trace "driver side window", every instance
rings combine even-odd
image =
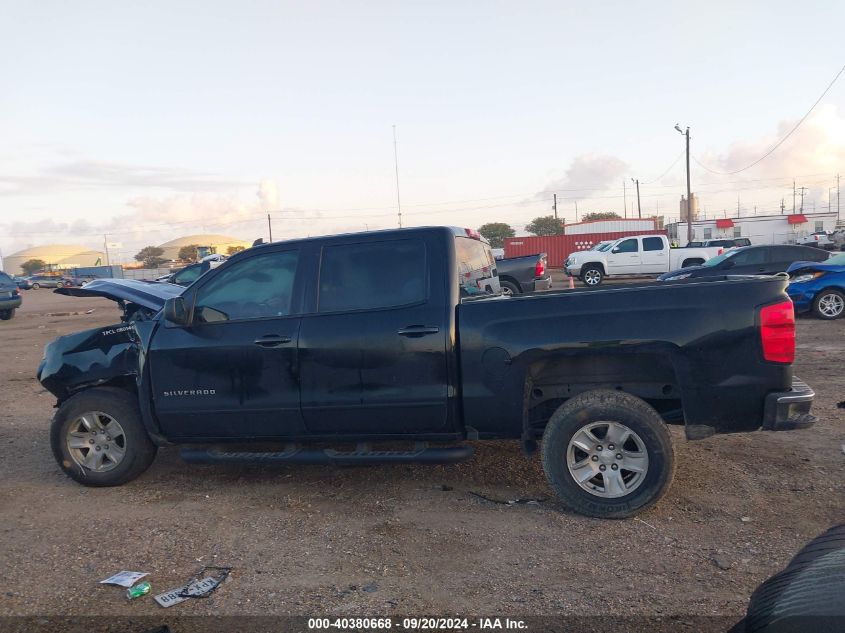
[[[637,239],[628,239],[619,243],[614,250],[618,253],[629,253],[638,252],[638,243]]]
[[[243,320],[269,318],[285,316],[291,313],[292,294],[298,261],[299,251],[263,253],[240,261],[219,271],[212,279],[198,290],[195,303],[194,318],[197,323],[206,323],[233,320]]]

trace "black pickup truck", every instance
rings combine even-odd
[[[784,277],[715,278],[591,291],[562,291],[508,298],[499,291],[488,245],[461,229],[438,227],[352,234],[265,244],[237,254],[187,288],[125,280],[94,281],[83,288],[62,288],[60,294],[109,297],[119,303],[125,313],[121,324],[60,337],[47,345],[37,378],[58,400],[51,430],[51,446],[61,468],[73,479],[91,486],[119,485],[140,475],[153,461],[158,445],[181,444],[183,459],[195,462],[317,462],[324,463],[447,462],[470,458],[473,448],[461,441],[477,439],[520,439],[527,454],[540,450],[546,475],[562,500],[576,511],[596,517],[627,517],[646,509],[663,495],[672,480],[675,461],[668,424],[684,425],[687,438],[698,439],[717,433],[801,428],[812,424],[812,390],[791,375],[795,343],[794,316]]]

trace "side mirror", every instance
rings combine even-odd
[[[178,326],[186,326],[189,324],[187,304],[183,296],[178,296],[166,300],[164,307],[164,319],[168,322]]]
[[[616,254],[620,251],[619,250],[618,247],[614,247],[611,251],[611,253]]]

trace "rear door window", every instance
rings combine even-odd
[[[643,238],[643,251],[662,251],[664,246],[662,238],[654,237]]]
[[[761,248],[753,248],[748,250],[738,252],[738,253],[730,258],[735,266],[742,266],[762,264],[765,263],[767,258],[765,249]]]
[[[457,236],[455,240],[456,256],[460,289],[466,294],[475,294],[485,291],[487,286],[492,284],[491,280],[494,274],[495,262],[491,250],[485,243],[473,238]],[[498,286],[492,290],[497,291]]]
[[[411,305],[425,301],[428,293],[428,271],[425,242],[419,239],[403,239],[386,242],[370,242],[329,246],[323,249],[320,269],[318,311],[322,313],[332,312],[388,308]]]

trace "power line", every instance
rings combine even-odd
[[[695,157],[692,158],[699,166],[709,172],[720,175],[733,175],[749,169],[759,163],[770,155],[792,135],[803,123],[821,101],[845,70],[845,64],[839,71],[815,102],[802,118],[798,121],[794,127],[773,146],[769,150],[756,160],[743,168],[733,171],[723,172],[712,169],[703,164]]]
[[[649,185],[655,182],[662,180],[674,167],[683,155],[684,157],[685,150],[680,153],[665,171],[658,177],[650,181],[646,182],[642,182],[639,184],[645,185]]]

